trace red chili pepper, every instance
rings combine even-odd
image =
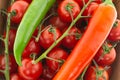
[[[106,39],[111,29],[113,24],[115,21],[117,17],[117,13],[115,8],[110,0],[106,0],[105,2],[99,5],[92,17],[89,23],[88,22],[88,26],[87,29],[82,38],[78,41],[77,45],[76,45],[67,59],[58,72],[53,79],[54,80],[74,80],[81,74],[83,70],[91,61],[100,47]]]

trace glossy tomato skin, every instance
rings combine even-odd
[[[52,69],[48,69],[50,68],[45,64],[43,70],[41,77],[43,80],[52,80],[52,79],[56,73],[57,72],[50,70]]]
[[[23,52],[22,55],[23,58],[29,58],[31,54],[35,54],[36,55],[40,54],[41,50],[41,48],[38,42],[35,41],[35,38],[31,38],[29,42]]]
[[[10,53],[9,56],[9,68],[10,74],[16,72],[18,70],[15,70],[19,67],[18,66],[12,53]],[[5,60],[5,56],[6,55],[2,54],[0,56],[0,70],[5,70],[5,62],[6,58]]]
[[[55,43],[55,39],[56,40],[63,34],[61,32],[58,28],[52,27],[49,26],[51,25],[47,26],[45,30],[42,32],[40,37],[39,40],[40,45],[45,49],[49,48],[52,44],[54,41]],[[59,42],[57,46],[61,45],[60,44]]]
[[[47,56],[54,59],[61,60],[63,61],[67,59],[68,55],[68,53],[64,50],[61,48],[54,48],[50,53],[49,52]],[[59,69],[61,65],[59,64],[63,64],[49,59],[46,59],[46,63],[51,70],[55,71],[59,70]]]
[[[105,51],[103,47],[101,47],[98,51],[94,58],[98,65],[103,66],[107,66],[111,65],[114,61],[116,57],[116,52],[114,47],[110,50],[111,51],[106,53],[106,51],[104,55],[104,51]],[[113,46],[111,44],[107,44],[107,45],[109,48]]]
[[[84,5],[84,3],[85,1],[85,5],[89,0],[74,0],[80,5],[78,6],[83,7]],[[83,1],[84,1],[84,2],[83,3]]]
[[[95,2],[91,2],[87,7],[83,13],[84,16],[89,16],[89,18],[85,19],[89,21],[90,17],[92,17],[92,16],[99,5],[99,4]]]
[[[55,27],[59,28],[61,31],[69,25],[69,24],[62,21],[61,20],[59,16],[53,16],[55,17],[51,17],[49,21],[49,23]]]
[[[117,18],[113,26],[113,27],[110,32],[108,38],[110,41],[119,41],[120,39],[120,20],[118,19]]]
[[[30,4],[25,1],[15,1],[12,5],[11,7],[10,5],[9,12],[14,12],[14,14],[11,18],[11,21],[14,23],[18,23],[16,24],[20,23],[21,20],[29,5]]]
[[[10,75],[10,80],[23,80],[19,75],[18,73],[14,73]]]
[[[29,3],[29,4],[33,1],[31,0],[23,0],[21,1],[25,1]],[[21,0],[17,0],[19,1]]]
[[[8,47],[10,51],[13,51],[13,47],[15,38],[16,36],[16,31],[18,30],[11,28],[10,28],[9,32],[9,36]],[[4,32],[4,38],[6,36],[6,32]]]
[[[60,18],[63,22],[68,22],[68,23],[72,21],[72,17],[71,16],[72,15],[74,19],[75,19],[80,12],[81,9],[80,8],[78,4],[78,3],[73,0],[63,0],[60,4],[59,6],[58,4],[58,14]],[[70,13],[67,8],[71,8],[70,9],[71,11],[71,15],[70,14]],[[69,6],[70,7],[68,7],[68,6]]]
[[[18,72],[21,77],[26,80],[35,80],[39,78],[42,73],[43,67],[42,68],[42,64],[43,63],[39,62],[35,64],[33,64],[32,59],[28,58],[26,58],[22,60],[22,66],[19,66],[18,68]]]
[[[70,49],[74,48],[74,47],[82,35],[80,30],[74,26],[75,27],[72,27],[68,33],[68,34],[62,41],[62,45],[67,48]]]
[[[96,80],[96,77],[98,75],[99,77],[98,77],[98,80],[109,80],[109,75],[108,75],[108,72],[104,70],[104,68],[103,67],[98,66],[98,71],[96,72],[97,69],[95,66],[91,66],[87,69],[86,73],[85,73],[84,80]],[[99,71],[99,72],[98,72]],[[103,72],[102,72],[103,71]]]

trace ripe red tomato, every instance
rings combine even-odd
[[[85,4],[90,0],[75,0],[79,5],[81,7],[85,6],[84,5],[85,2]],[[84,1],[84,2],[83,3],[83,1]]]
[[[39,43],[35,41],[35,38],[31,38],[29,42],[23,52],[22,55],[23,58],[29,58],[31,54],[35,54],[38,55],[41,51],[41,49]]]
[[[97,8],[99,4],[94,2],[91,2],[87,7],[84,12],[83,15],[86,16],[91,16],[85,20],[89,21],[90,17],[92,17],[93,14]]]
[[[23,16],[29,5],[30,4],[25,1],[15,1],[12,5],[11,7],[10,5],[9,12],[11,12],[15,14],[11,17],[11,21],[14,23],[20,23],[21,20]]]
[[[13,47],[15,38],[16,36],[16,31],[18,30],[11,28],[10,27],[9,35],[9,39],[8,46],[10,51],[13,51]],[[4,38],[6,36],[6,32],[4,32]]]
[[[32,1],[33,0],[22,0],[28,2],[30,4]]]
[[[114,41],[119,41],[120,39],[120,20],[118,19],[117,18],[113,26],[113,27],[110,32],[108,38],[109,40]]]
[[[87,70],[84,77],[84,80],[109,80],[109,76],[106,70],[104,70],[104,68],[99,66],[97,69],[95,66],[90,66]],[[97,77],[98,75],[98,79],[96,79]]]
[[[48,66],[45,64],[43,70],[41,77],[42,78],[44,79],[42,80],[52,80],[52,79],[56,73],[55,71],[50,70]]]
[[[72,17],[75,18],[76,18],[78,14],[79,14],[81,9],[80,8],[78,4],[78,3],[73,0],[63,0],[58,6],[58,14],[60,18],[63,22],[71,22],[72,21]]]
[[[33,64],[32,59],[28,58],[24,59],[22,61],[22,66],[19,66],[18,68],[18,72],[21,77],[26,80],[35,80],[39,78],[42,73],[43,67],[42,68],[42,64],[43,63],[39,62],[35,64]]]
[[[10,74],[16,72],[18,70],[16,70],[18,67],[16,62],[12,53],[10,53],[9,56],[9,68]],[[5,66],[6,64],[5,62],[6,58],[5,60],[5,56],[6,55],[2,54],[0,56],[0,70],[5,70]]]
[[[60,48],[55,48],[49,53],[48,53],[47,57],[48,57],[58,60],[66,60],[68,56],[68,53],[64,50]],[[59,70],[59,69],[61,65],[59,64],[62,64],[53,60],[47,59],[46,58],[46,63],[51,70],[55,71]]]
[[[60,29],[61,31],[68,26],[68,24],[62,21],[61,20],[59,17],[60,16],[53,16],[55,17],[51,17],[49,21],[50,24]]]
[[[81,36],[81,31],[75,27],[72,27],[68,33],[68,34],[62,41],[62,45],[67,48],[70,49],[74,48],[74,47],[80,38]]]
[[[23,80],[19,75],[18,73],[14,73],[10,75],[10,80]]]
[[[52,44],[54,41],[55,43],[55,39],[56,40],[60,37],[62,33],[61,32],[58,28],[52,27],[50,25],[48,26],[47,26],[45,30],[42,32],[40,37],[39,40],[40,45],[45,49],[49,48]],[[59,44],[57,46],[61,44],[59,42]]]
[[[98,51],[94,58],[98,65],[102,66],[106,66],[111,65],[114,61],[116,57],[116,52],[114,46],[113,48],[112,45],[104,43],[103,45]],[[110,48],[112,47],[112,49]]]

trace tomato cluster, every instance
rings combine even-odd
[[[70,24],[77,16],[80,12],[83,7],[88,1],[89,0],[85,0],[83,3],[84,0],[57,0],[53,7],[51,9],[46,16],[46,17],[50,15],[51,14],[55,13],[58,15],[54,15],[50,17],[42,24],[42,28],[37,28],[34,33],[32,37],[24,50],[22,54],[22,66],[18,66],[15,61],[14,58],[13,53],[10,53],[9,57],[10,64],[9,65],[10,76],[11,80],[51,80],[57,72],[67,58],[74,47],[80,39],[86,30],[87,24],[94,13],[94,12],[100,3],[102,3],[102,0],[94,0],[94,2],[91,2],[88,6],[83,13],[83,18],[80,19],[69,31],[66,37],[55,46],[48,54],[45,59],[35,64],[33,64],[33,60],[37,58],[40,55],[54,43],[55,43],[58,38],[67,30]],[[84,76],[84,80],[96,80],[98,77],[98,80],[109,80],[110,73],[108,68],[106,71],[105,66],[110,67],[111,65],[114,61],[116,57],[116,52],[114,47],[116,47],[111,44],[112,41],[116,42],[120,40],[120,20],[117,19],[113,26],[113,27],[108,37],[104,43],[98,51],[94,58],[94,61],[90,63],[90,64]],[[18,25],[14,25],[17,27],[21,21],[21,20],[30,4],[31,4],[32,0],[17,0],[8,8],[8,12],[12,13],[11,20],[12,25],[16,24]],[[8,44],[9,50],[11,52],[13,52],[13,47],[16,34],[17,28],[16,28],[11,27],[9,33],[9,40]],[[2,53],[0,56],[0,69],[3,70],[5,69],[5,57]],[[36,40],[36,36],[37,38],[39,33],[40,33],[39,38],[40,39]],[[6,36],[6,32],[4,32],[4,39]],[[2,72],[0,75],[3,76]]]

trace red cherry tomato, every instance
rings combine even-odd
[[[17,74],[19,73],[14,73],[10,75],[10,80],[24,80]]]
[[[114,61],[116,57],[116,52],[114,47],[111,46],[113,45],[107,44],[103,44],[103,45],[98,51],[94,58],[98,65],[102,66],[106,66],[111,65]],[[112,49],[111,50],[111,48],[112,48]]]
[[[83,15],[86,16],[92,17],[92,16],[94,12],[97,8],[99,4],[94,2],[91,2],[87,7],[84,12]],[[88,21],[89,21],[90,18],[85,19]]]
[[[42,80],[52,80],[52,79],[56,73],[55,71],[50,70],[48,66],[45,64],[43,70],[41,77],[44,79]]]
[[[16,29],[11,28],[9,32],[9,39],[8,46],[10,51],[13,51],[14,39],[15,41],[16,33]],[[4,34],[4,38],[6,35],[6,31]]]
[[[22,54],[22,57],[25,58],[29,58],[31,54],[34,54],[38,55],[41,51],[41,50],[40,46],[38,42],[36,42],[34,38],[31,38],[31,39],[24,50]]]
[[[55,48],[46,56],[57,60],[62,60],[62,61],[67,59],[68,55],[68,53],[64,50],[60,48]],[[46,58],[46,63],[51,70],[55,71],[59,70],[59,69],[61,65],[59,64],[62,64],[53,60],[47,59]]]
[[[18,70],[16,70],[18,67],[16,62],[12,53],[10,53],[9,56],[9,68],[10,74],[16,72]],[[6,55],[2,54],[0,56],[0,70],[5,70],[5,65],[6,63],[5,62],[6,58],[5,60],[5,56]]]
[[[61,32],[58,28],[52,27],[49,26],[51,25],[47,26],[46,28],[41,34],[39,41],[40,45],[45,49],[49,48],[52,44],[54,41],[55,43],[55,39],[56,40],[61,36]],[[57,46],[61,44],[59,42],[59,44]]]
[[[24,59],[22,61],[22,66],[19,66],[18,68],[18,72],[21,77],[26,80],[35,80],[39,78],[42,73],[42,71],[43,67],[42,69],[42,64],[43,63],[39,62],[35,64],[32,63],[32,59],[28,58]]]
[[[59,6],[58,4],[58,14],[60,18],[63,22],[71,22],[72,20],[72,16],[73,18],[73,19],[77,17],[77,16],[80,12],[81,9],[80,8],[78,4],[78,3],[73,0],[63,0],[60,4]]]
[[[98,66],[98,68],[97,68],[94,66],[90,66],[87,70],[86,74],[85,72],[84,80],[105,80],[109,80],[109,76],[106,70],[103,69],[105,68]],[[98,79],[97,78],[98,75]]]
[[[120,20],[118,19],[117,19],[113,26],[113,27],[110,32],[108,38],[109,40],[114,41],[119,41],[120,39]]]
[[[23,16],[29,5],[30,4],[25,1],[15,1],[9,9],[9,12],[11,12],[15,14],[11,17],[11,21],[14,23],[20,23],[21,20]]]
[[[83,5],[85,4],[90,0],[75,0],[79,5],[81,7],[85,6]],[[84,1],[84,2],[83,3],[83,1]]]
[[[50,24],[60,29],[61,31],[68,26],[68,24],[62,21],[61,20],[59,17],[60,16],[53,16],[55,17],[51,17],[49,21]]]
[[[25,1],[29,3],[29,4],[33,1],[31,0],[23,0],[21,1]]]
[[[81,37],[81,33],[80,30],[75,27],[72,27],[68,33],[68,34],[62,41],[62,45],[67,48],[70,49],[74,48],[74,47],[80,38]]]

